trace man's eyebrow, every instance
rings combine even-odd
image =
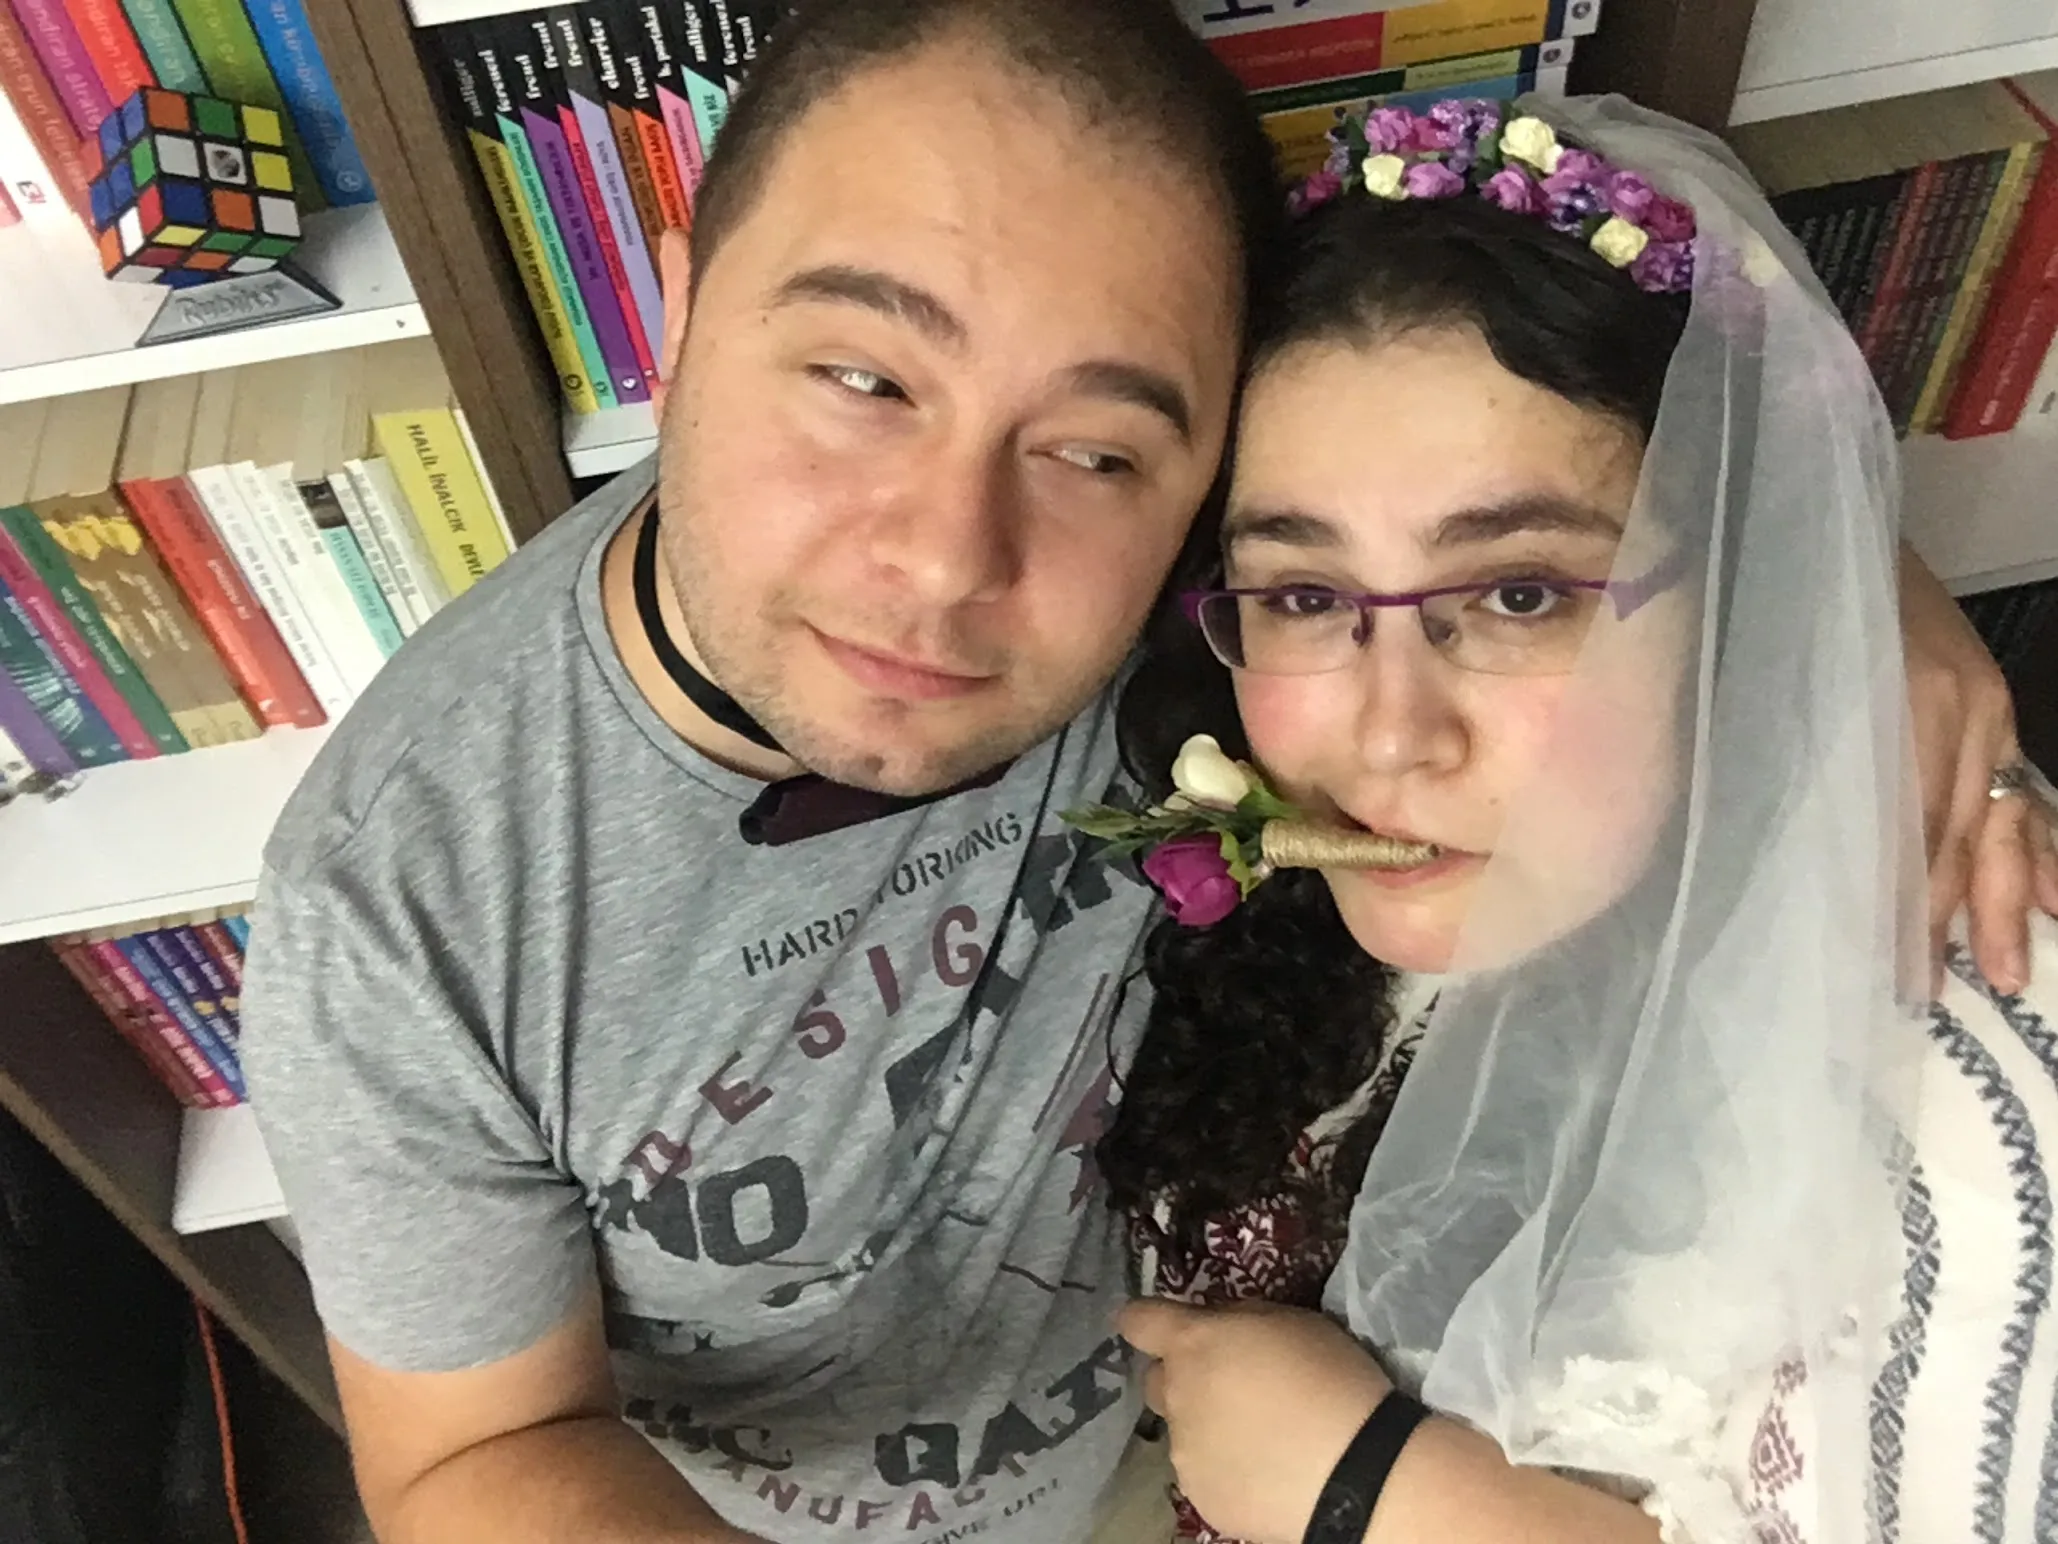
[[[1245,508],[1231,513],[1224,522],[1222,539],[1225,549],[1246,541],[1270,542],[1293,547],[1333,549],[1345,545],[1344,534],[1336,522],[1295,508]]]
[[[1595,506],[1551,494],[1535,494],[1516,497],[1502,503],[1458,511],[1442,519],[1426,544],[1433,549],[1489,543],[1517,534],[1552,533],[1599,537],[1614,541],[1622,537],[1623,525],[1619,518]]]
[[[1105,359],[1087,361],[1071,367],[1065,374],[1072,388],[1085,394],[1141,407],[1166,419],[1184,444],[1191,439],[1191,412],[1185,393],[1170,377],[1146,367],[1121,360]]]
[[[855,305],[908,323],[938,343],[953,346],[962,345],[968,336],[964,322],[938,297],[927,290],[883,272],[849,265],[826,265],[800,271],[784,280],[772,297],[772,307],[809,301]]]

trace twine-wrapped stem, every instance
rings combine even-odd
[[[1271,868],[1344,868],[1403,869],[1421,866],[1439,855],[1436,846],[1403,841],[1368,832],[1347,830],[1276,818],[1266,823],[1260,836],[1263,861]]]

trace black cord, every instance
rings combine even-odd
[[[660,521],[658,505],[653,501],[639,530],[632,568],[632,588],[639,619],[659,664],[670,678],[705,717],[763,749],[784,754],[777,740],[734,698],[695,667],[678,648],[666,627],[659,601],[657,565],[657,542]]]

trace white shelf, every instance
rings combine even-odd
[[[254,897],[262,847],[287,798],[328,735],[326,729],[275,729],[257,740],[88,770],[71,793],[57,800],[20,799],[0,810],[0,943],[124,924],[191,911],[247,904]]]
[[[646,403],[611,409],[595,414],[564,414],[564,443],[567,460],[575,477],[610,476],[638,463],[656,449],[657,439],[655,417],[651,405]]]
[[[1733,124],[1773,119],[2058,67],[2058,9],[2048,0],[1864,0],[1861,16],[1849,0],[1759,0],[1730,118]]]
[[[297,264],[344,303],[337,312],[210,337],[138,348],[135,344],[163,301],[165,290],[106,280],[83,228],[66,223],[53,230],[31,230],[25,223],[0,232],[0,404],[359,346],[427,334],[427,323],[393,243],[383,211],[374,204],[310,214]]]
[[[555,0],[409,0],[408,8],[415,24],[420,27],[436,26],[454,22],[467,21],[540,8],[552,4]]]
[[[239,1105],[228,1109],[184,1111],[172,1220],[173,1229],[181,1235],[286,1218],[287,1206],[249,1105]]]
[[[1961,595],[2058,578],[2058,504],[2050,492],[2058,483],[2058,393],[2046,395],[2040,415],[2036,401],[2013,433],[1959,441],[1933,436],[1913,436],[1904,444],[1904,533],[1952,592]]]

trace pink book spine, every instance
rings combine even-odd
[[[159,748],[92,652],[39,574],[32,568],[4,525],[0,525],[0,582],[4,582],[22,604],[82,691],[104,718],[132,760],[151,759],[159,754]]]
[[[700,182],[704,166],[704,152],[689,103],[677,94],[661,86],[658,91],[664,119],[677,164],[679,180],[690,206]]]
[[[210,1107],[228,1107],[240,1102],[220,1074],[190,1041],[113,941],[103,940],[86,945],[97,962],[138,1008],[142,1010],[170,1051],[201,1086]]]
[[[58,95],[73,126],[83,140],[94,140],[100,123],[114,107],[73,22],[58,0],[8,0]]]

